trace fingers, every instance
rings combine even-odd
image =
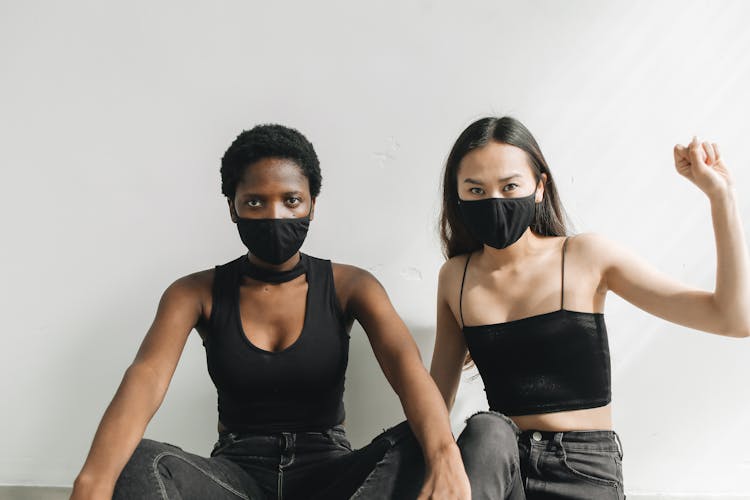
[[[694,136],[691,142],[688,147],[689,156],[692,166],[696,167],[701,164],[704,164],[706,157],[706,153],[703,149],[702,145],[698,142],[697,137]]]
[[[674,148],[674,163],[677,168],[683,168],[690,165],[689,155],[688,148],[680,144],[676,144]]]
[[[719,148],[717,143],[712,143],[712,146],[713,148],[716,161],[718,161],[721,159],[720,156]]]
[[[706,163],[709,165],[713,165],[716,161],[716,157],[714,149],[712,144],[706,141],[702,142],[702,147],[707,157]]]

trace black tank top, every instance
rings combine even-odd
[[[471,255],[467,259],[462,280],[459,304],[462,327],[468,349],[483,380],[490,409],[509,415],[524,415],[599,407],[611,402],[611,374],[608,342],[603,313],[578,312],[565,309],[562,288],[560,310],[496,324],[471,326],[464,325],[461,303],[466,272]],[[562,248],[562,287],[564,290],[564,261],[567,237]]]
[[[212,309],[204,342],[209,374],[217,389],[219,421],[230,431],[293,432],[323,430],[343,422],[345,414],[343,401],[344,381],[348,359],[349,339],[344,316],[335,293],[331,261],[300,254],[308,282],[305,316],[301,333],[295,342],[285,349],[277,352],[266,351],[252,344],[243,331],[239,306],[239,291],[242,274],[241,267],[246,255],[215,268],[212,296]]]

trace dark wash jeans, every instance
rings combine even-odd
[[[188,453],[175,446],[146,439],[139,444],[117,481],[113,499],[176,499],[227,500],[288,499],[333,500],[350,498],[358,500],[415,499],[421,489],[424,476],[424,464],[421,449],[405,420],[377,436],[365,447],[353,451],[341,425],[322,432],[259,434],[222,433],[209,458]],[[485,411],[471,416],[457,441],[471,485],[473,499],[501,500],[592,499],[624,499],[621,466],[622,453],[617,435],[612,431],[596,431],[550,432],[520,431],[514,422],[500,413]]]
[[[527,430],[522,432],[511,419],[501,413],[487,411],[478,413],[467,419],[467,426],[457,440],[471,484],[473,499],[545,500],[580,499],[624,499],[622,468],[621,462],[623,454],[618,435],[610,430],[556,432]],[[490,473],[482,465],[488,462],[496,464]]]
[[[268,434],[221,433],[209,458],[188,453],[175,446],[146,439],[139,444],[116,483],[114,499],[198,499],[202,500],[299,499],[414,499],[421,489],[424,475],[424,464],[421,450],[407,423],[404,421],[380,434],[364,447],[353,451],[342,426],[336,426],[322,432],[287,432]]]

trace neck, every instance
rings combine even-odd
[[[479,257],[486,262],[489,267],[496,268],[509,266],[513,266],[523,261],[529,256],[537,253],[540,247],[539,242],[540,238],[528,228],[518,240],[509,246],[501,249],[496,249],[485,244]]]
[[[241,273],[245,276],[260,282],[275,284],[284,283],[290,281],[307,272],[307,266],[306,262],[298,252],[296,255],[280,265],[271,265],[254,257],[250,253],[242,263],[241,268]]]
[[[247,255],[248,261],[254,266],[272,272],[281,272],[291,270],[300,262],[301,258],[300,252],[298,251],[288,260],[280,264],[273,264],[263,261],[248,251]]]

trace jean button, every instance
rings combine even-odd
[[[540,432],[536,431],[532,433],[532,439],[538,442],[539,440],[540,442],[542,438],[542,434]]]

